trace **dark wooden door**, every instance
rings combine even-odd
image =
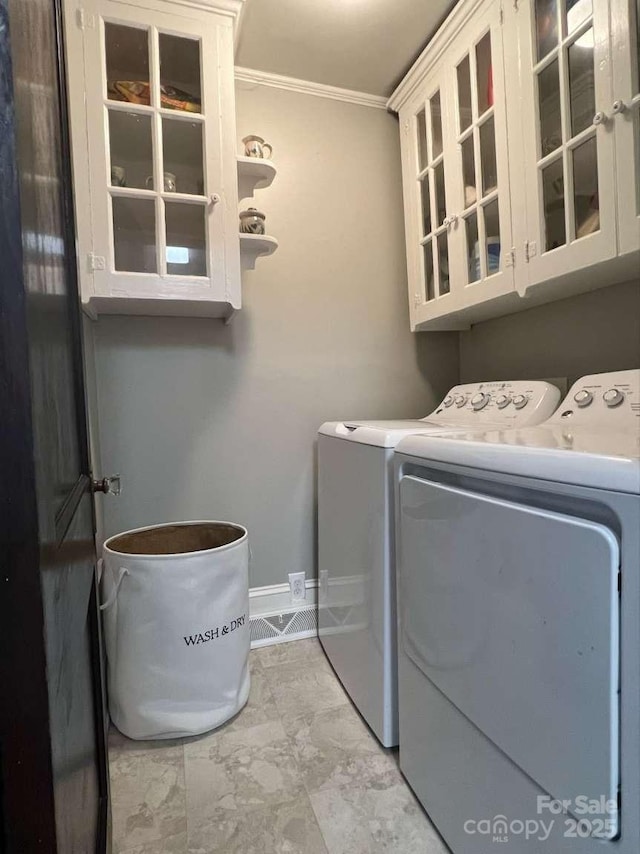
[[[0,786],[1,850],[13,854],[87,854],[104,851],[108,793],[95,569],[94,521],[85,412],[79,303],[77,292],[69,154],[63,76],[59,4],[50,0],[0,0]]]

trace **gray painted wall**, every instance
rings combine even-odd
[[[457,334],[412,335],[409,330],[397,120],[383,111],[264,87],[252,88],[240,83],[237,94],[238,139],[253,131],[272,142],[279,173],[273,187],[259,192],[252,203],[266,212],[268,231],[280,239],[280,247],[273,257],[258,260],[256,271],[244,275],[243,308],[228,328],[214,320],[102,317],[95,326],[96,364],[103,472],[123,475],[123,493],[119,499],[103,499],[106,533],[164,521],[205,518],[238,520],[249,527],[252,546],[251,586],[286,582],[288,572],[302,570],[315,575],[315,434],[320,423],[329,419],[414,417],[426,414],[459,375]]]
[[[460,333],[460,369],[462,383],[486,379],[566,377],[570,383],[585,374],[640,367],[640,272],[638,280],[605,288],[575,297],[475,325],[467,332]]]

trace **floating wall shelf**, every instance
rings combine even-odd
[[[272,183],[277,171],[275,166],[271,160],[251,157],[238,156],[237,161],[238,182],[239,200],[252,197],[256,189],[263,189],[267,187]]]
[[[242,270],[254,270],[257,257],[270,255],[274,253],[278,246],[278,242],[276,238],[266,235],[244,234],[240,233],[240,245]]]

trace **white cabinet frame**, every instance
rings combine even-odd
[[[638,65],[638,53],[640,49],[639,29],[637,18],[640,13],[636,0],[611,0],[611,26],[613,69],[613,100],[609,109],[615,122],[618,207],[619,252],[624,255],[637,249],[640,238],[640,85]]]

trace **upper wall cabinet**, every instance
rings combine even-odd
[[[400,113],[411,321],[412,329],[464,329],[471,323],[632,277],[640,264],[640,141],[638,93],[638,0],[531,0],[505,4],[492,0],[481,3],[461,0],[391,99],[389,105]],[[434,148],[434,127],[442,127],[442,148]],[[434,105],[441,113],[434,125]]]
[[[242,2],[223,0],[173,3],[162,0],[87,0],[79,6],[69,0],[65,7],[65,28],[80,280],[83,305],[90,312],[185,315],[227,317],[240,305],[240,262],[237,220],[237,190],[233,72],[233,19]]]
[[[433,60],[426,74],[411,72],[400,91],[400,104],[407,255],[411,283],[410,294],[412,328],[464,328],[469,311],[476,316],[488,313],[493,305],[507,306],[516,299],[512,258],[500,248],[512,244],[502,31],[499,5],[487,2],[477,15],[457,16],[450,33],[441,31],[429,50]]]

